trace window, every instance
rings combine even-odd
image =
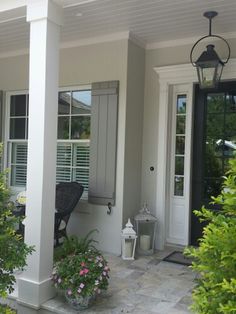
[[[85,188],[83,197],[87,199],[89,174],[90,133],[91,105],[91,87],[84,89],[73,89],[59,92],[58,103],[58,126],[57,157],[56,182],[61,182],[76,181],[81,183]],[[8,151],[8,166],[10,169],[10,186],[16,187],[26,187],[27,165],[27,150],[28,128],[28,93],[15,93],[8,96],[8,108],[7,108],[9,120],[7,133]]]

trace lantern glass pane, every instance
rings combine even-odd
[[[198,71],[199,81],[201,88],[210,88],[214,87],[215,79],[215,67],[199,67],[198,65],[197,69]]]
[[[144,251],[147,251],[153,249],[153,239],[155,227],[155,223],[149,222],[151,223],[142,222],[144,223],[139,223],[139,227],[138,242],[139,248]]]
[[[223,68],[223,64],[219,63],[218,64],[218,65],[216,69],[216,82],[217,84],[220,80]]]
[[[126,254],[124,254],[126,258],[131,258],[133,254],[134,243],[134,239],[125,239],[125,243],[124,252]]]

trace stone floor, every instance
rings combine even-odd
[[[147,257],[140,257],[134,261],[124,261],[119,257],[108,255],[106,257],[109,263],[111,269],[110,284],[108,291],[96,300],[95,304],[90,309],[82,311],[85,314],[103,313],[106,314],[126,313],[145,314],[183,314],[192,313],[188,309],[191,302],[191,291],[194,285],[195,274],[188,267],[178,264],[171,263],[163,261],[163,258],[169,254],[171,250],[166,250]],[[70,309],[61,296],[57,298],[50,300],[43,305],[43,309],[51,313],[66,314],[78,313]]]

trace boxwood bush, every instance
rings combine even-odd
[[[22,237],[16,233],[15,228],[16,225],[19,224],[19,219],[14,216],[12,212],[13,206],[12,202],[10,202],[10,192],[7,186],[7,177],[5,172],[0,172],[0,297],[6,297],[9,292],[10,294],[13,290],[13,286],[15,281],[14,271],[17,269],[23,269],[26,264],[26,259],[27,255],[33,251],[33,247],[29,247],[22,241]],[[0,158],[2,147],[0,143]],[[1,311],[0,313],[5,313]]]
[[[212,198],[213,203],[221,205],[221,211],[213,211],[209,210],[204,207],[199,211],[194,211],[200,220],[208,223],[203,231],[203,236],[200,240],[199,248],[187,248],[185,252],[187,256],[191,256],[193,260],[192,268],[199,273],[198,284],[194,290],[192,295],[193,299],[193,303],[191,307],[194,313],[203,314],[216,314],[220,313],[231,314],[236,314],[236,158],[230,161],[230,169],[224,179],[223,187],[221,193],[218,197]]]

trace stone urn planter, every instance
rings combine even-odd
[[[82,253],[74,253],[67,256],[55,263],[52,278],[54,286],[65,295],[66,300],[71,307],[77,311],[85,309],[92,305],[96,297],[100,294],[102,290],[106,290],[108,287],[109,269],[107,262],[99,251],[95,250],[89,250]]]
[[[70,306],[72,308],[78,311],[87,309],[88,308],[94,303],[96,297],[95,295],[87,296],[70,296],[66,293],[65,292],[65,297],[67,302]]]

